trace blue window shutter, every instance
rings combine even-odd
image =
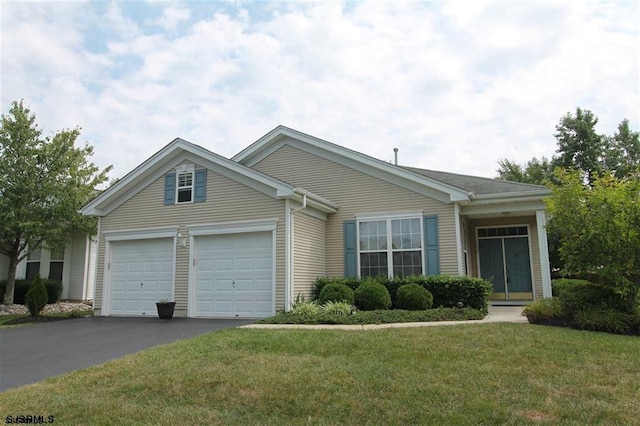
[[[356,248],[357,242],[356,225],[356,221],[344,221],[343,226],[344,250],[344,277],[357,277],[357,267]]]
[[[424,275],[436,275],[440,274],[439,259],[438,216],[434,215],[432,216],[424,216],[425,263],[425,268]]]
[[[175,204],[175,195],[176,181],[176,177],[175,173],[171,173],[166,175],[165,176],[164,202],[165,205]]]
[[[206,199],[206,189],[207,173],[207,169],[200,169],[195,171],[194,199],[194,202],[204,202]]]

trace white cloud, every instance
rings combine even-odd
[[[590,109],[600,117],[601,131],[611,133],[625,116],[638,130],[640,111],[638,29],[630,18],[639,14],[638,3],[560,3],[506,2],[460,3],[374,2],[280,3],[272,9],[263,4],[152,4],[158,14],[154,27],[135,19],[128,2],[97,5],[90,3],[65,3],[63,10],[43,3],[2,3],[2,104],[5,111],[11,100],[25,98],[48,130],[82,125],[84,139],[95,145],[96,162],[115,165],[113,177],[125,174],[175,137],[184,138],[226,156],[232,156],[280,123],[385,160],[393,159],[392,147],[398,147],[403,164],[493,177],[498,158],[505,157],[524,162],[533,156],[552,155],[555,148],[554,127],[562,115],[578,106]],[[103,48],[96,48],[87,41],[100,42]]]

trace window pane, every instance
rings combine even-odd
[[[189,173],[182,173],[178,175],[178,187],[183,187],[192,186],[192,183],[193,175],[190,171]]]
[[[387,257],[386,253],[360,253],[360,269],[361,277],[373,277],[382,275],[385,276],[388,274],[387,263]]]
[[[50,259],[53,261],[59,260],[60,261],[64,260],[64,249],[60,250],[52,251],[50,255]]]
[[[406,251],[402,252],[393,252],[393,266],[394,276],[404,277],[410,275],[417,275],[422,274],[422,270],[421,251]]]
[[[39,272],[40,266],[40,262],[38,261],[29,261],[31,262],[27,262],[26,273],[26,277],[24,278],[28,281],[32,281]]]
[[[49,275],[48,278],[52,280],[61,281],[62,281],[63,269],[63,262],[51,262],[50,265]]]
[[[38,249],[33,251],[29,254],[27,259],[30,260],[40,260],[41,258],[41,249]]]
[[[395,220],[392,220],[392,229],[398,231],[391,236],[395,244],[394,248],[409,249],[421,248],[421,240],[420,219],[399,219]]]
[[[481,229],[478,229],[478,237],[486,237],[487,235],[487,229],[485,228]]]
[[[190,202],[192,199],[192,189],[190,188],[188,189],[179,189],[178,192],[178,203],[186,202]]]

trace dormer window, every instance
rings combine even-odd
[[[188,203],[192,202],[193,198],[193,171],[187,171],[185,172],[177,173],[177,203]]]

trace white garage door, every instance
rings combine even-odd
[[[145,239],[141,240],[112,242],[111,272],[110,309],[110,314],[135,316],[144,315],[153,315],[157,313],[155,303],[163,299],[172,299],[173,293],[173,260],[174,256],[173,239],[169,238],[161,238],[159,239]]]
[[[273,256],[271,232],[256,232],[254,233],[229,234],[210,236],[199,236],[195,238],[196,279],[195,316],[204,317],[240,317],[253,318],[266,317],[274,314],[273,285]]]

